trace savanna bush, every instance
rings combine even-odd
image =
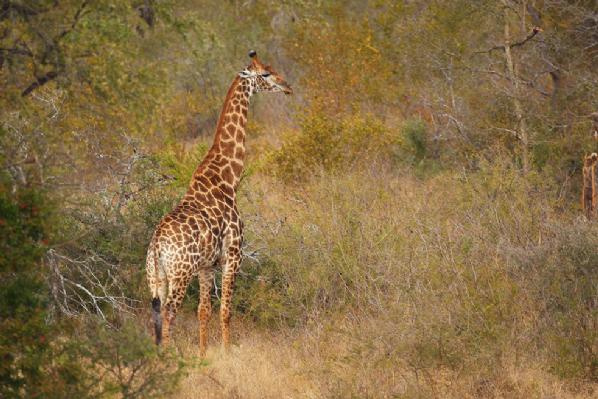
[[[48,316],[48,296],[44,286],[45,270],[40,267],[44,249],[43,241],[47,238],[47,228],[48,200],[39,191],[32,189],[19,189],[14,191],[6,178],[1,173],[0,178],[0,356],[2,360],[0,367],[0,396],[9,398],[39,395],[51,396],[56,393],[51,387],[51,380],[47,376],[47,369],[53,370],[50,340],[56,333],[56,329],[45,321]]]
[[[52,287],[45,285],[52,280],[48,263],[44,258],[50,237],[51,223],[56,217],[55,210],[42,191],[30,188],[10,190],[4,176],[0,176],[0,353],[2,360],[0,367],[0,398],[65,398],[69,397],[86,398],[139,398],[162,397],[175,389],[184,366],[170,351],[159,352],[150,337],[129,321],[118,328],[97,321],[88,314],[78,317],[62,317],[52,309]],[[88,238],[87,245],[108,258],[111,250],[116,250],[114,241],[106,239],[108,223],[99,227],[98,234]],[[106,262],[95,257],[86,265],[94,268],[93,276],[97,278],[113,270],[102,270]],[[77,278],[76,273],[64,273],[63,279]],[[112,232],[117,227],[111,224]],[[98,289],[90,285],[89,290]],[[83,265],[85,261],[77,260]]]
[[[519,268],[526,286],[536,305],[537,320],[533,335],[537,347],[547,346],[551,349],[545,353],[549,369],[562,377],[571,377],[598,380],[598,230],[596,225],[583,219],[573,220],[551,220],[545,227],[545,236],[540,243],[526,251],[513,252],[510,258]]]
[[[277,191],[266,181],[260,197],[244,206],[265,218],[255,225],[247,238],[261,248],[267,264],[257,271],[245,263],[256,286],[244,289],[246,294],[260,292],[259,311],[252,314],[258,321],[272,316],[288,324],[322,323],[343,314],[366,319],[374,326],[370,329],[359,328],[353,323],[348,335],[357,336],[353,355],[364,361],[368,359],[399,362],[416,371],[446,367],[453,370],[473,370],[481,379],[498,378],[496,371],[514,357],[544,364],[547,358],[552,371],[562,375],[595,379],[596,361],[596,293],[598,252],[595,227],[575,219],[568,211],[557,213],[558,187],[540,173],[525,177],[510,163],[496,162],[491,165],[481,161],[477,171],[458,173],[441,173],[424,181],[378,166],[341,174],[330,172],[310,178],[299,187],[283,186]]]
[[[421,161],[426,156],[428,148],[426,137],[426,125],[421,119],[408,119],[403,124],[401,128],[401,134],[403,139],[405,152],[411,156],[413,162]]]
[[[332,117],[322,112],[313,111],[301,121],[299,132],[290,132],[285,139],[281,148],[273,151],[263,160],[264,166],[276,176],[284,180],[300,180],[315,173],[326,171],[330,172],[350,170],[374,159],[391,156],[393,149],[398,145],[398,137],[391,132],[381,121],[370,115],[355,114],[350,116]]]
[[[159,160],[161,169],[166,173],[172,181],[172,187],[176,187],[181,191],[188,187],[191,177],[197,167],[202,161],[209,148],[207,144],[200,142],[193,146],[192,150],[187,152],[181,146],[173,145],[166,149],[166,151],[160,155]]]
[[[173,393],[185,371],[186,362],[172,350],[158,348],[151,337],[140,329],[138,321],[126,320],[115,328],[103,324],[88,320],[79,328],[84,334],[71,346],[71,350],[78,354],[81,361],[89,364],[87,371],[88,380],[96,382],[87,389],[90,397],[120,397],[124,399],[143,398],[161,398]]]
[[[165,184],[164,179],[156,169],[157,160],[146,157],[133,164],[129,173],[123,173],[119,181],[112,181],[99,193],[80,192],[73,200],[77,205],[61,208],[58,215],[61,219],[55,231],[55,239],[64,243],[49,252],[53,267],[50,281],[55,308],[70,315],[81,314],[96,314],[106,318],[119,317],[119,312],[140,306],[139,300],[147,295],[144,270],[147,245],[156,224],[165,213],[170,210],[176,199],[177,191],[172,185]]]

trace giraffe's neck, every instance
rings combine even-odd
[[[248,80],[236,77],[230,87],[221,112],[217,126],[213,144],[204,160],[198,167],[193,177],[191,184],[201,175],[205,173],[206,169],[211,169],[219,174],[223,182],[235,191],[239,183],[244,166],[245,152],[245,128],[249,103],[253,90]]]

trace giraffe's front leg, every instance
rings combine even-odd
[[[232,247],[227,251],[227,255],[223,267],[221,298],[220,318],[222,337],[222,344],[225,349],[230,345],[230,321],[234,280],[240,264],[241,258],[241,251],[240,247]]]

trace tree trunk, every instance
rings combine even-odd
[[[509,8],[506,0],[503,0],[504,10],[504,49],[507,72],[507,76],[511,82],[512,88],[512,100],[517,121],[517,128],[516,126],[517,137],[520,142],[523,173],[526,174],[530,171],[529,150],[529,139],[527,127],[520,98],[521,94],[520,87],[516,72],[511,50],[511,38],[509,22]]]

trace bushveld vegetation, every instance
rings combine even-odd
[[[88,397],[329,398],[595,397],[598,393],[598,223],[585,217],[580,206],[582,156],[598,150],[592,114],[598,110],[598,5],[595,0],[409,1],[152,1],[0,1],[0,397]],[[246,227],[245,257],[234,295],[233,346],[227,354],[218,348],[218,322],[212,321],[207,359],[197,359],[197,282],[190,286],[171,349],[158,351],[151,342],[149,299],[143,268],[146,248],[155,223],[176,203],[209,146],[228,83],[247,62],[248,49],[254,49],[294,86],[294,97],[255,96],[249,118],[247,166],[238,196]]]

